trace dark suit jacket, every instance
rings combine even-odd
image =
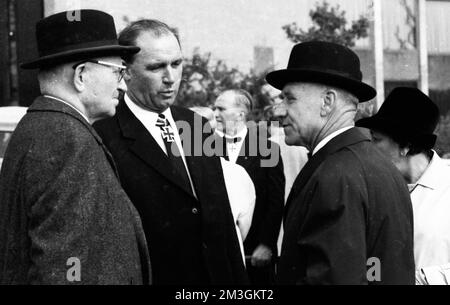
[[[112,153],[117,163],[122,185],[141,215],[148,243],[153,269],[154,284],[240,284],[248,281],[240,252],[219,158],[205,156],[201,148],[199,156],[186,156],[186,160],[198,200],[182,187],[164,152],[143,125],[134,115],[122,99],[118,107],[115,117],[98,122],[95,127]],[[183,121],[193,127],[195,119],[201,129],[207,121],[189,110],[177,107],[170,107],[175,121]],[[189,143],[184,142],[185,147],[190,146],[194,151],[194,143],[202,144],[208,133],[196,133],[200,136],[195,141],[193,131]],[[177,122],[177,127],[181,126],[182,122]]]
[[[235,162],[244,167],[251,178],[255,187],[256,199],[254,212],[250,229],[248,234],[244,242],[244,247],[246,255],[251,255],[257,246],[262,243],[272,249],[274,257],[277,255],[277,240],[279,233],[283,214],[284,204],[284,199],[285,179],[279,145],[269,140],[266,133],[260,133],[260,130],[256,128],[249,128],[243,143],[239,156]],[[269,162],[269,160],[273,160],[272,164],[263,164],[264,161]]]
[[[384,158],[372,144],[369,138],[355,127],[334,138],[315,154],[304,167],[295,181],[286,205],[285,230],[278,272],[279,284],[414,284],[413,229],[413,221],[412,208],[409,193],[403,178],[390,161]],[[369,276],[375,276],[379,266],[380,281],[368,282],[367,273],[369,268]],[[376,258],[381,263],[377,266],[370,258]]]
[[[138,214],[118,182],[112,158],[98,135],[78,112],[61,102],[39,96],[15,130],[8,147],[0,175],[0,284],[70,284],[66,276],[72,265],[67,265],[69,258],[79,258],[81,280],[80,284],[136,284],[149,283],[150,268],[148,252],[144,234]]]

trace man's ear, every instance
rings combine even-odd
[[[335,107],[337,99],[337,93],[335,90],[331,89],[326,89],[323,93],[321,99],[322,97],[321,113],[320,111],[321,116],[327,116]]]
[[[75,87],[77,91],[83,91],[85,87],[84,76],[85,78],[85,65],[83,64],[79,64],[75,69],[73,79],[74,87]]]
[[[400,154],[402,157],[406,157],[408,154],[410,150],[409,144],[408,146],[401,148],[400,149]]]
[[[240,111],[238,115],[239,117],[242,122],[245,122],[246,118],[246,112],[242,110],[243,111]]]

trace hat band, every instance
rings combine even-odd
[[[103,40],[84,43],[75,44],[71,44],[60,48],[48,50],[42,50],[40,53],[40,57],[42,57],[69,51],[74,51],[83,49],[87,49],[100,47],[113,46],[118,46],[118,43],[116,39],[111,39],[113,40]]]
[[[333,69],[326,68],[319,66],[311,65],[307,65],[300,67],[295,68],[291,68],[290,69],[289,64],[287,70],[306,70],[312,72],[331,74],[338,76],[344,77],[345,78],[349,78],[354,80],[361,81],[362,77],[361,72],[360,72],[356,75],[349,73]]]

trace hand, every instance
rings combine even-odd
[[[262,244],[260,244],[254,251],[251,258],[251,265],[255,267],[263,267],[269,265],[272,259],[272,250],[268,247]]]

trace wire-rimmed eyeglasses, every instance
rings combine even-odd
[[[118,82],[120,82],[122,80],[125,73],[126,68],[125,66],[112,63],[104,61],[98,60],[84,60],[72,66],[73,70],[74,69],[81,64],[88,62],[97,64],[113,68],[117,68],[118,69],[114,69],[113,72],[118,75]]]

